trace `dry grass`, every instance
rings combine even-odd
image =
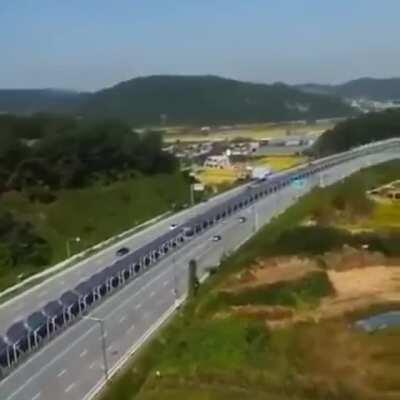
[[[217,169],[215,168],[203,168],[196,176],[201,182],[206,185],[212,186],[224,184],[231,184],[235,182],[239,177],[239,173],[236,169],[232,168]]]
[[[240,137],[257,140],[268,138],[278,138],[285,137],[289,133],[292,135],[302,135],[309,134],[316,137],[323,133],[326,130],[335,127],[332,123],[323,122],[316,124],[299,124],[277,123],[253,124],[247,125],[243,125],[226,130],[216,130],[206,135],[197,128],[189,129],[180,128],[167,129],[164,139],[167,142],[174,142],[179,139],[182,142],[197,142],[212,141],[231,140]]]
[[[272,171],[276,171],[276,172],[287,169],[306,162],[308,158],[299,156],[266,156],[256,160],[253,165],[261,166],[265,166],[270,167]]]

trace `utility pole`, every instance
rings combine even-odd
[[[173,291],[174,293],[175,301],[174,299],[176,306],[178,302],[178,285],[176,273],[176,259],[175,254],[172,259],[173,265],[173,271],[174,287]]]
[[[325,187],[324,178],[324,173],[321,173],[320,176],[320,180],[319,185],[322,189],[323,188]]]
[[[194,204],[194,185],[192,182],[190,185],[190,203],[192,207]]]
[[[105,326],[104,328],[105,323],[104,319],[103,319],[87,316],[82,317],[85,319],[91,320],[99,324],[100,330],[101,339],[102,347],[102,351],[104,368],[105,380],[107,384],[109,380],[109,373],[107,355],[106,349],[107,349],[106,345]]]
[[[253,215],[253,232],[256,233],[258,228],[258,216],[256,207],[256,203],[254,203],[252,207]]]
[[[66,250],[67,258],[70,258],[71,256],[71,244],[70,246],[71,241],[78,243],[79,243],[81,239],[80,237],[75,237],[77,238],[70,238],[66,240]]]

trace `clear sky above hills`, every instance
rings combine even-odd
[[[101,88],[139,75],[160,74],[212,74],[252,81],[265,82],[284,81],[290,83],[308,82],[335,83],[363,76],[387,77],[400,76],[400,0],[136,0],[0,0],[0,88],[26,88],[51,87],[90,90]]]

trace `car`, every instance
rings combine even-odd
[[[222,239],[220,235],[215,235],[212,237],[212,241],[217,242],[215,241],[220,241]]]
[[[239,221],[242,223],[246,222],[247,218],[246,220],[246,217],[241,216],[240,218],[239,216]]]
[[[175,224],[171,224],[170,226],[170,230],[174,230],[178,225],[174,223]]]
[[[129,253],[130,251],[130,249],[126,247],[122,247],[116,251],[116,255],[120,257],[121,256],[123,256]]]

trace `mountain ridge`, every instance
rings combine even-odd
[[[363,77],[358,79],[348,81],[344,83],[336,85],[325,84],[307,83],[294,86],[306,93],[322,94],[327,95],[332,95],[347,98],[365,98],[371,100],[385,101],[392,100],[400,100],[400,78],[395,77],[387,78],[379,78]]]
[[[323,96],[305,93],[291,86],[282,83],[268,84],[247,82],[210,75],[151,75],[131,79],[92,93],[82,92],[69,92],[49,90],[17,91],[0,91],[0,111],[27,114],[37,112],[52,112],[71,113],[88,118],[115,118],[124,120],[137,125],[156,124],[161,122],[185,124],[257,122],[338,117],[352,115],[352,109],[341,100],[332,96]],[[25,93],[27,99],[21,99]],[[7,108],[7,94],[9,104]]]

